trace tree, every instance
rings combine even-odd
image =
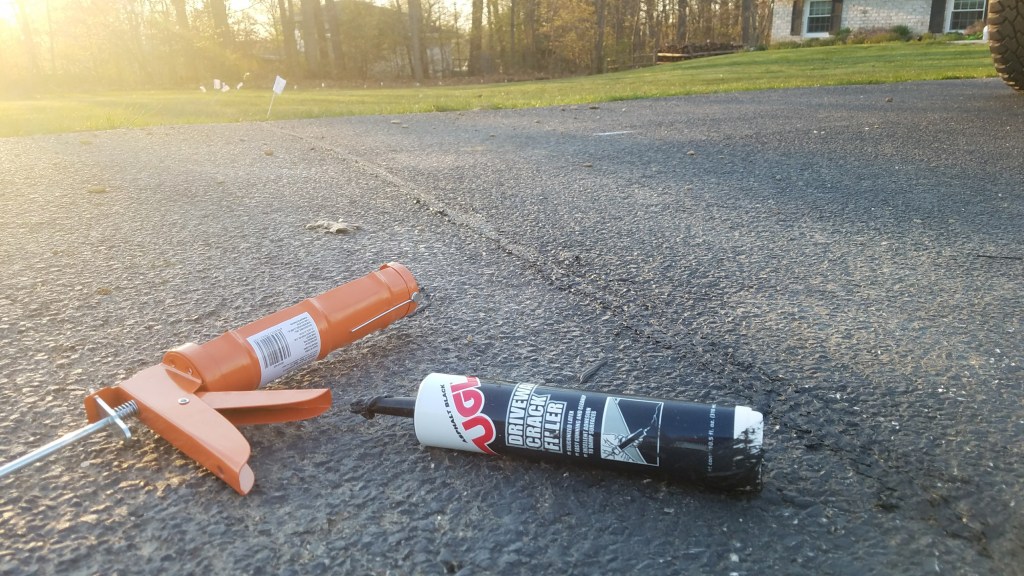
[[[186,2],[186,0],[171,0],[172,5],[175,13],[175,19],[178,29],[182,32],[188,32],[189,28],[189,23]]]
[[[17,15],[18,22],[21,29],[25,50],[29,60],[30,71],[37,76],[40,74],[40,68],[37,48],[32,28],[28,11],[26,7],[26,0],[17,0],[17,6],[18,10]]]
[[[278,6],[280,17],[281,33],[281,37],[286,68],[290,70],[294,69],[297,64],[296,29],[295,30],[294,9],[291,0],[278,0]]]
[[[765,42],[771,17],[772,0],[407,0],[249,0],[244,10],[229,14],[230,0],[0,0],[13,6],[14,22],[0,19],[0,68],[7,74],[6,90],[30,90],[40,87],[108,88],[190,86],[216,78],[241,78],[250,71],[258,83],[279,73],[323,78],[381,80],[411,76],[419,81],[436,74],[459,73],[467,61],[470,74],[481,76],[499,70],[507,74],[565,75],[651,65],[653,52],[669,44],[697,46],[707,41],[742,43],[752,46]],[[459,11],[464,4],[473,11],[461,19]],[[283,61],[267,57],[281,53]]]
[[[547,61],[542,64],[548,73],[558,75],[592,72],[595,47],[596,18],[593,0],[549,0],[541,32],[543,45],[542,52],[547,52]]]
[[[422,82],[424,78],[424,47],[422,43],[423,14],[422,5],[420,0],[408,0],[409,14],[410,42],[410,59],[413,76],[416,82]]]
[[[520,0],[525,3],[523,10],[523,49],[524,53],[523,62],[524,67],[529,70],[536,70],[538,65],[538,59],[537,55],[538,49],[538,36],[537,32],[539,27],[538,21],[539,15],[538,5],[540,0]]]
[[[756,14],[754,4],[755,0],[742,0],[741,17],[741,41],[744,46],[751,46],[755,44],[755,21]]]
[[[469,65],[468,72],[471,77],[483,74],[482,62],[483,36],[483,0],[472,0]]]
[[[517,4],[516,0],[509,0],[509,46],[507,67],[508,71],[514,71],[518,66],[518,56],[516,44],[517,24]]]
[[[322,56],[323,30],[322,13],[319,0],[301,0],[302,20],[302,29],[301,33],[306,64],[308,74],[314,77],[323,77],[324,65]]]
[[[335,0],[325,0],[325,16],[330,38],[330,47],[333,65],[333,72],[336,77],[340,77],[343,73],[342,40],[340,28],[340,8],[338,4]]]
[[[688,0],[677,0],[677,7],[676,24],[674,42],[677,47],[683,47],[687,42]]]
[[[233,41],[233,34],[228,20],[226,4],[224,0],[207,0],[211,13],[214,29],[219,35],[221,43],[226,47],[231,45]]]
[[[595,24],[595,28],[596,32],[594,42],[594,52],[591,70],[593,74],[599,74],[604,72],[604,40],[605,32],[606,0],[594,0]]]
[[[488,41],[486,44],[492,49],[488,52],[493,56],[495,48],[497,52],[497,61],[502,71],[508,72],[507,37],[504,32],[504,17],[501,12],[498,0],[488,0],[486,4],[488,25]]]

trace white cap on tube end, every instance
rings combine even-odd
[[[760,450],[763,440],[763,415],[759,412],[744,406],[735,406],[734,413],[734,439],[749,442],[749,445],[752,450]]]

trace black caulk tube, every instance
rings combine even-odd
[[[420,444],[497,455],[513,455],[563,462],[584,463],[604,468],[658,476],[719,489],[757,491],[761,488],[763,414],[743,406],[729,407],[625,395],[613,395],[530,384],[483,380],[474,377],[433,373],[422,380],[416,398],[382,396],[352,403],[351,410],[371,419],[377,414],[413,417],[417,438]]]

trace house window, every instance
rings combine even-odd
[[[842,22],[842,16],[843,0],[793,0],[792,17],[790,31],[790,36],[797,36],[817,38],[826,37],[838,30]],[[946,0],[934,0],[938,2],[946,2]]]
[[[962,31],[977,22],[985,19],[986,0],[953,0],[952,3],[948,30],[953,31]]]
[[[832,0],[810,0],[807,4],[806,29],[806,34],[828,34],[832,28],[832,18],[833,4]]]

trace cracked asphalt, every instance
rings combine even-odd
[[[256,487],[243,498],[141,425],[128,446],[103,433],[0,481],[0,573],[7,574],[342,574],[688,573],[693,574],[1024,574],[1024,295],[1024,99],[993,79],[773,91],[608,103],[575,107],[161,128],[0,139],[0,430],[0,461],[7,461],[84,423],[81,401],[88,389],[111,385],[160,360],[163,351],[186,342],[200,342],[396,260],[408,266],[433,297],[429,308],[273,384],[275,388],[332,387],[335,407],[312,421],[242,429],[252,445]],[[737,496],[624,474],[419,447],[410,420],[381,417],[369,422],[347,411],[348,401],[378,394],[411,395],[424,375],[436,371],[752,407],[766,414],[764,490],[757,496]],[[305,226],[325,219],[356,224],[360,229],[339,236]],[[581,385],[580,376],[600,361],[605,364]]]

